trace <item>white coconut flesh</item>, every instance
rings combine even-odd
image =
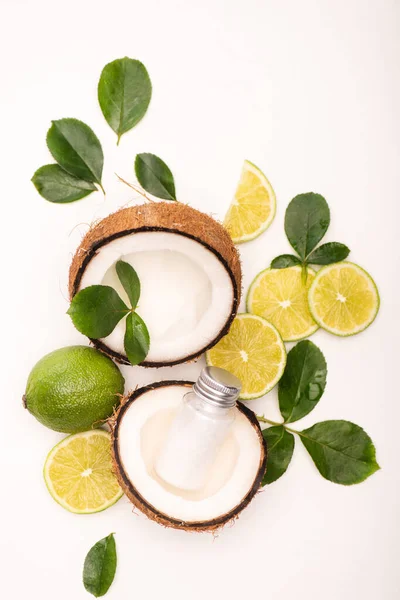
[[[238,411],[230,433],[220,449],[213,465],[209,472],[207,482],[202,490],[194,492],[184,491],[170,486],[157,476],[154,468],[155,462],[172,420],[185,394],[189,391],[187,386],[177,384],[149,390],[134,400],[124,413],[118,427],[118,468],[147,504],[152,505],[156,512],[173,519],[190,523],[213,521],[229,513],[239,506],[253,486],[260,469],[263,453],[263,449],[257,432],[245,415]]]
[[[195,240],[172,232],[139,232],[116,239],[101,247],[90,261],[83,274],[79,289],[99,284],[112,286],[129,306],[129,301],[116,275],[115,264],[118,260],[124,260],[135,268],[141,283],[141,294],[137,311],[148,327],[151,341],[146,361],[153,362],[172,362],[200,352],[214,340],[223,329],[232,314],[234,303],[234,289],[230,275],[225,266],[213,252]],[[125,356],[124,345],[125,318],[123,319],[109,336],[101,341],[114,351]]]

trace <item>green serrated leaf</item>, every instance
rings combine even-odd
[[[263,436],[267,444],[267,461],[266,472],[261,484],[263,486],[272,483],[278,479],[285,473],[292,458],[295,442],[294,436],[290,433],[282,426],[274,426],[262,431]]]
[[[76,329],[90,338],[95,339],[106,337],[112,332],[119,321],[130,311],[114,289],[108,286],[94,285],[86,288],[77,293],[73,298],[67,312],[70,316]]]
[[[114,579],[117,565],[117,555],[114,534],[111,534],[96,543],[89,551],[84,561],[83,576],[83,582],[85,589],[95,597],[100,597],[106,594],[110,587]]]
[[[97,189],[93,183],[79,179],[68,173],[57,164],[49,164],[41,167],[36,171],[32,178],[33,183],[40,195],[48,201],[54,203],[68,203],[76,201],[87,196]]]
[[[287,353],[287,361],[284,373],[278,385],[278,394],[280,411],[286,423],[292,423],[302,418],[313,410],[319,401],[325,389],[327,373],[327,365],[324,356],[318,347],[309,340],[302,340]]]
[[[152,85],[147,70],[140,61],[125,57],[108,63],[104,68],[101,74],[98,86],[98,98],[101,109],[108,124],[118,136],[118,144],[122,135],[134,127],[143,117],[148,109],[152,92]]]
[[[116,264],[116,271],[119,279],[131,303],[132,308],[135,309],[137,305],[140,295],[141,290],[140,281],[136,272],[134,268],[130,264],[120,260]]]
[[[309,255],[325,234],[330,222],[330,213],[328,205],[326,201],[321,195],[310,192],[296,196],[288,205],[285,216],[285,231],[288,239],[291,245],[299,255],[303,262]]]
[[[270,266],[275,269],[282,269],[301,264],[301,262],[299,258],[293,255],[288,254],[284,254],[277,257],[273,259]]]
[[[150,336],[145,323],[137,313],[130,313],[126,320],[126,329],[124,339],[124,345],[126,354],[131,364],[136,365],[144,361],[148,353],[150,345]]]
[[[371,439],[363,429],[354,423],[342,420],[332,420],[318,423],[311,427],[299,433],[302,442],[306,448],[320,473],[325,478],[332,482],[344,485],[350,485],[362,482],[380,468],[376,461],[375,448]]]
[[[174,180],[172,173],[166,163],[154,154],[148,153],[137,154],[135,161],[135,174],[141,186],[149,193],[159,198],[169,200],[176,200],[176,196]]]
[[[96,183],[101,187],[101,182],[104,158],[101,144],[91,128],[80,120],[69,118],[53,121],[47,135],[47,145],[53,157],[60,166],[66,171],[77,178]]]
[[[307,261],[310,264],[325,265],[330,264],[341,261],[346,259],[350,252],[350,249],[345,245],[341,243],[335,242],[329,242],[318,247],[308,256]]]

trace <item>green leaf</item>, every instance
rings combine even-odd
[[[101,186],[101,181],[103,165],[103,152],[99,141],[91,128],[81,121],[75,119],[67,118],[59,120],[52,121],[52,125],[47,134],[47,145],[52,155],[58,164],[66,171],[72,175],[88,182],[94,182]]]
[[[68,173],[56,164],[50,164],[41,167],[36,171],[32,178],[32,182],[41,196],[47,200],[54,203],[69,203],[83,198],[90,194],[98,188],[92,183],[79,179]]]
[[[154,154],[148,153],[137,154],[135,161],[135,170],[136,176],[141,186],[149,193],[159,198],[169,200],[176,200],[175,188],[173,175],[166,163]]]
[[[147,70],[140,61],[126,57],[115,60],[107,64],[102,71],[98,86],[98,98],[101,109],[108,124],[118,136],[118,144],[122,135],[134,127],[143,117],[148,109],[152,92],[152,85]]]
[[[327,365],[324,356],[318,347],[309,340],[303,340],[293,347],[287,355],[287,361],[284,373],[279,382],[278,393],[280,411],[286,423],[294,422],[302,418],[313,410],[320,399],[325,389],[327,373]]]
[[[321,475],[332,482],[344,485],[350,485],[362,482],[380,468],[376,461],[375,448],[371,439],[362,428],[355,424],[344,420],[332,420],[318,423],[306,430],[299,432],[302,442],[305,446]]]
[[[140,281],[136,272],[134,268],[129,264],[121,260],[116,263],[116,271],[119,279],[131,303],[132,308],[135,309],[137,305],[140,295],[141,288]]]
[[[77,293],[73,298],[67,312],[70,316],[76,329],[90,338],[95,339],[106,337],[112,332],[117,324],[130,310],[121,299],[117,293],[112,287],[99,285],[94,285],[86,288]]]
[[[114,534],[111,534],[96,543],[89,551],[84,561],[83,576],[83,582],[85,589],[95,597],[100,597],[106,594],[110,587],[114,579],[117,565],[117,555]]]
[[[267,465],[265,474],[261,484],[263,486],[272,483],[281,477],[286,471],[291,460],[293,453],[295,441],[294,436],[290,433],[282,426],[274,426],[263,430],[262,434],[267,444]]]
[[[150,341],[149,333],[144,322],[137,313],[130,313],[126,320],[126,330],[124,340],[124,345],[126,354],[131,364],[136,365],[142,362],[146,357],[149,351]]]
[[[301,264],[301,262],[299,258],[293,255],[287,254],[283,254],[273,259],[271,263],[271,268],[277,269],[281,269]]]
[[[330,242],[320,246],[313,251],[307,258],[307,262],[311,264],[324,265],[330,264],[341,261],[346,259],[350,252],[350,249],[345,245],[341,243],[335,242]]]
[[[320,194],[310,193],[297,195],[288,205],[285,216],[285,232],[290,243],[299,255],[303,262],[323,237],[330,223],[330,213],[328,205],[326,201]]]

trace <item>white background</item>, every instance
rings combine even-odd
[[[85,553],[94,542],[112,531],[116,532],[119,566],[109,600],[172,598],[179,600],[265,598],[396,600],[399,596],[399,403],[399,208],[400,4],[394,0],[229,0],[100,1],[0,0],[1,89],[0,106],[2,292],[0,325],[2,337],[1,436],[1,596],[10,600],[24,598],[89,599],[80,580]],[[133,181],[133,157],[140,151],[156,152],[174,172],[179,200],[222,218],[225,214],[246,157],[263,169],[277,192],[278,208],[274,223],[262,237],[241,247],[246,289],[252,278],[278,254],[290,250],[283,231],[284,210],[293,195],[311,190],[323,194],[331,205],[332,223],[326,238],[349,244],[352,258],[375,277],[382,297],[381,312],[371,329],[350,339],[338,339],[319,330],[313,338],[326,355],[329,371],[326,393],[314,412],[301,422],[301,428],[329,418],[344,418],[362,425],[375,441],[381,470],[364,484],[347,488],[323,480],[299,442],[286,476],[260,493],[232,528],[226,528],[217,538],[164,529],[140,515],[134,515],[126,498],[100,515],[74,516],[57,505],[47,493],[41,471],[47,452],[63,436],[44,428],[20,405],[26,378],[35,361],[55,348],[87,341],[74,330],[67,314],[67,272],[71,256],[90,222],[137,198],[114,177],[114,171]],[[36,168],[50,161],[44,139],[51,120],[70,116],[84,120],[97,132],[105,152],[104,184],[108,192],[105,201],[100,193],[66,206],[47,204],[29,181]],[[153,82],[153,97],[147,117],[116,146],[116,137],[103,118],[97,103],[96,88],[101,69],[108,61],[127,55],[144,61]],[[165,378],[195,378],[201,363],[157,371],[125,367],[128,387]],[[251,406],[278,419],[274,391]]]

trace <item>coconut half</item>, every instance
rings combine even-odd
[[[131,264],[138,274],[141,284],[141,296],[139,301],[138,312],[147,325],[150,335],[150,350],[143,365],[156,367],[181,363],[195,358],[211,347],[227,333],[238,308],[241,292],[241,269],[237,251],[229,235],[222,225],[207,215],[178,202],[159,202],[124,209],[103,219],[86,234],[73,259],[69,277],[69,291],[71,299],[79,291],[91,285],[111,285],[127,304],[128,299],[116,275],[115,263],[121,259]],[[125,317],[107,338],[92,341],[96,347],[121,363],[130,364],[124,352]]]
[[[220,449],[205,486],[202,490],[194,492],[184,491],[170,486],[158,477],[154,469],[155,461],[176,412],[181,404],[182,398],[193,384],[186,381],[163,381],[138,389],[123,403],[115,417],[111,420],[112,438],[115,471],[122,489],[134,505],[148,517],[162,525],[179,529],[199,531],[212,531],[235,519],[253,498],[259,489],[266,468],[266,448],[259,424],[253,412],[241,404],[237,404],[237,414],[229,435]]]

